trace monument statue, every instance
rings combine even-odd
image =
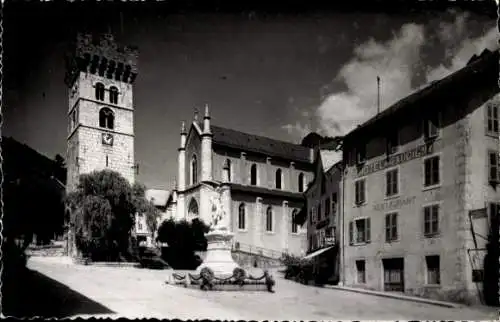
[[[205,235],[207,240],[207,252],[204,262],[196,269],[200,272],[203,267],[210,267],[217,275],[221,276],[232,275],[234,268],[239,267],[232,258],[231,253],[231,248],[233,235],[227,226],[226,213],[223,206],[221,189],[215,189],[216,195],[210,198],[211,208],[211,214],[210,231]]]

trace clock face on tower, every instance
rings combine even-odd
[[[108,133],[102,133],[102,144],[112,146],[113,144],[113,139],[114,139],[112,134]]]

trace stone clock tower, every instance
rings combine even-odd
[[[98,37],[80,34],[76,41],[76,48],[68,55],[65,82],[69,89],[69,106],[67,114],[68,125],[67,148],[67,192],[74,191],[78,185],[79,175],[97,170],[110,169],[118,172],[133,185],[136,171],[134,156],[134,127],[133,84],[138,72],[137,65],[138,49],[130,47],[119,47],[115,42],[112,36],[108,34]],[[67,235],[67,254],[73,257],[78,254],[74,242],[73,224],[71,218]]]
[[[110,169],[118,172],[132,184],[135,178],[134,148],[133,83],[137,75],[137,49],[129,47],[119,47],[115,42],[112,35],[107,34],[99,37],[81,34],[77,36],[76,49],[68,58],[65,82],[69,89],[68,130],[67,145],[67,166],[68,170],[67,185],[67,191],[75,190],[79,175],[97,170]]]

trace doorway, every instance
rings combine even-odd
[[[404,258],[391,258],[389,259],[383,259],[384,284],[384,291],[400,292],[404,292]]]

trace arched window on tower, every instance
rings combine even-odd
[[[275,181],[276,189],[282,189],[282,171],[281,169],[277,169],[275,177]]]
[[[238,216],[238,229],[240,230],[244,230],[246,229],[245,214],[245,204],[243,203],[241,203],[239,207]]]
[[[299,192],[303,192],[304,190],[304,174],[302,173],[300,173],[298,177],[298,190]]]
[[[256,164],[252,164],[250,173],[251,179],[250,181],[251,185],[257,185],[257,166]]]
[[[273,230],[273,217],[272,208],[273,207],[269,206],[266,211],[266,231],[268,232],[272,232]]]
[[[232,171],[231,166],[231,161],[230,159],[226,159],[227,170],[228,182],[231,182],[231,175]]]
[[[103,128],[112,129],[114,129],[114,114],[112,110],[106,107],[103,107],[99,112],[99,126]]]
[[[109,90],[109,100],[111,104],[118,104],[118,88],[114,86],[111,86]]]
[[[96,100],[104,101],[104,96],[105,88],[103,84],[101,83],[96,83],[95,86],[95,96]]]
[[[197,183],[197,159],[196,155],[193,155],[191,162],[191,183],[192,185]]]

